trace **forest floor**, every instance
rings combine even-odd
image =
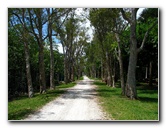
[[[102,110],[98,103],[97,95],[96,91],[96,87],[97,86],[93,85],[93,81],[88,78],[89,77],[84,76],[84,80],[79,81],[76,86],[75,86],[71,88],[67,89],[67,92],[54,100],[50,102],[43,107],[39,110],[33,114],[29,115],[26,119],[23,120],[36,121],[43,121],[41,120],[50,121],[84,121],[103,120],[108,120],[106,115]]]

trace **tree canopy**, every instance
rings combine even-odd
[[[8,90],[9,98],[15,97],[21,95],[28,95],[28,97],[33,97],[34,92],[46,93],[48,89],[55,89],[63,80],[66,84],[80,78],[84,74],[92,78],[99,78],[106,82],[109,87],[117,87],[116,83],[120,81],[119,86],[123,89],[121,94],[133,99],[138,99],[136,86],[138,81],[147,82],[152,86],[158,82],[158,28],[158,8],[145,8],[139,17],[136,16],[138,9],[136,8],[88,8],[82,9],[81,15],[77,13],[78,9],[76,8],[9,8],[8,13],[8,81]],[[90,21],[91,28],[93,28],[93,35],[89,34],[86,20]],[[58,52],[57,43],[62,43],[63,53]],[[93,38],[90,40],[91,35]]]

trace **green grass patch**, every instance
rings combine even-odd
[[[95,81],[94,84],[97,85],[98,88],[97,89],[99,97],[99,100],[103,108],[108,114],[109,118],[113,118],[115,120],[158,120],[158,90],[155,88],[149,87],[145,85],[139,85],[137,89],[138,97],[140,99],[136,100],[131,100],[128,98],[124,96],[121,96],[121,88],[113,88],[106,86],[106,84],[99,81]]]
[[[98,80],[103,80],[100,78],[89,77],[89,79],[92,79],[97,81]]]
[[[57,89],[69,88],[74,86],[75,84],[76,86],[76,82],[71,82],[73,83],[66,84],[62,84],[58,86],[57,85]]]
[[[82,75],[79,79],[79,80],[83,80],[83,76]]]
[[[62,89],[72,87],[77,83],[70,83],[68,84],[64,84],[57,86],[55,90],[50,90],[46,92],[48,93],[42,94],[37,93],[31,98],[27,98],[27,96],[23,96],[19,97],[12,101],[8,102],[8,120],[20,120],[24,118],[31,113],[35,112],[37,110],[43,106],[47,103],[51,101],[57,97],[61,94],[65,92],[66,91]]]

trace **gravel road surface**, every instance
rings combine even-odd
[[[105,120],[105,115],[102,111],[99,105],[98,105],[96,93],[95,88],[97,87],[94,85],[92,85],[93,81],[88,78],[89,77],[84,76],[84,80],[79,81],[76,86],[75,86],[71,88],[67,89],[67,92],[54,100],[50,102],[43,107],[39,110],[33,114],[29,115],[26,119],[23,120],[27,121],[88,121],[101,120]]]

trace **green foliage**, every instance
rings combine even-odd
[[[153,62],[153,78],[158,78],[158,25],[156,25],[149,33],[144,46],[143,50],[139,53],[138,58],[138,63],[139,69],[137,74],[138,76],[138,80],[140,80],[144,78],[145,76],[146,75],[141,73],[144,72],[145,72],[145,67],[148,67],[150,62]],[[143,11],[139,19],[138,18],[137,28],[137,32],[138,46],[139,48],[143,40],[144,36],[146,32],[157,19],[158,21],[158,9],[156,8],[150,8],[143,10]]]
[[[97,85],[98,89],[97,89],[99,100],[105,112],[106,111],[108,114],[109,118],[113,119],[114,120],[158,120],[158,90],[157,90],[153,88],[148,88],[148,86],[146,85],[141,85],[137,87],[139,100],[129,100],[129,99],[125,97],[120,95],[121,93],[121,89],[119,88],[111,88],[107,86],[106,85],[106,84],[99,81],[95,81],[94,84]]]
[[[15,29],[9,29],[8,34],[8,78],[9,80],[8,85],[8,89],[9,95],[18,95],[19,91],[26,91],[25,85],[26,85],[25,79],[26,81],[25,70],[25,64],[24,49],[23,44],[20,40],[20,39],[17,34],[18,33],[13,30]]]

